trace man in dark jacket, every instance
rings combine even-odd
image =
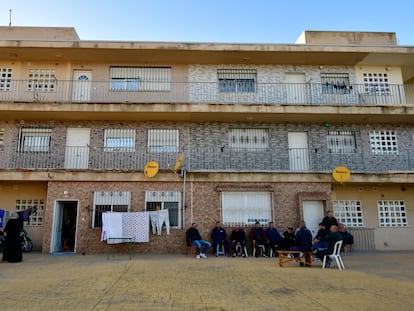
[[[209,249],[211,247],[211,243],[202,239],[200,234],[197,228],[197,224],[192,222],[192,226],[188,229],[186,233],[186,237],[187,245],[190,246],[195,246],[197,249],[197,254],[196,259],[203,258],[208,258],[205,254]]]
[[[247,255],[245,252],[247,243],[246,236],[244,230],[239,226],[241,225],[236,225],[234,230],[232,231],[231,236],[231,241],[233,249],[233,257],[235,257],[238,255],[237,248],[240,247],[240,252],[242,257],[246,257]]]
[[[213,242],[213,247],[215,254],[215,256],[218,256],[217,250],[217,246],[220,245],[224,246],[225,256],[228,256],[229,248],[229,243],[227,239],[227,235],[225,230],[224,228],[220,226],[220,222],[218,221],[217,220],[215,227],[212,231],[211,234],[211,238]]]
[[[325,255],[329,255],[333,253],[334,247],[336,242],[342,240],[342,236],[341,235],[338,231],[338,229],[336,225],[332,225],[330,228],[330,234],[326,237],[326,241],[328,241],[328,247],[325,249],[317,251],[315,255],[318,258],[322,261]],[[332,260],[329,256],[324,267],[329,268],[331,264]]]
[[[326,234],[327,235],[331,234],[330,233],[330,227],[333,225],[338,226],[338,224],[337,219],[333,216],[333,212],[331,211],[327,211],[326,215],[323,219],[322,222],[325,228]]]
[[[276,249],[277,249],[279,242],[280,238],[281,238],[279,233],[275,227],[274,229],[274,225],[272,221],[268,223],[268,228],[266,228],[265,232],[268,242],[269,248],[271,248],[272,249],[274,254],[277,255]]]
[[[267,257],[266,252],[267,254],[267,248],[268,244],[267,243],[267,239],[265,235],[265,231],[261,228],[260,222],[256,221],[254,226],[251,230],[250,234],[252,242],[253,247],[255,250],[255,257],[259,257],[260,246],[259,248],[260,245],[264,246],[265,250],[262,254],[263,257]]]

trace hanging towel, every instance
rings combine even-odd
[[[119,238],[124,237],[123,233],[122,218],[123,213],[115,212],[111,212],[113,213],[107,213],[106,216],[107,239],[107,243],[114,244],[119,243],[123,243],[124,241],[120,239],[114,240],[110,240],[110,238]]]
[[[149,212],[130,212],[128,213],[123,213],[122,223],[123,229],[123,236],[133,237],[133,242],[149,242]]]

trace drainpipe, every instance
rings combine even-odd
[[[183,228],[185,228],[185,218],[186,200],[186,171],[187,170],[183,169],[181,175],[182,173],[183,181],[183,193],[182,200],[183,204],[182,209],[182,218]]]

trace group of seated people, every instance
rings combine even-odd
[[[344,228],[342,224],[339,224],[340,232],[338,230],[338,224],[334,218],[331,211],[327,215],[319,225],[319,231],[314,238],[311,232],[306,226],[304,221],[301,222],[299,228],[295,231],[292,227],[288,227],[286,231],[281,234],[274,226],[273,221],[269,222],[267,227],[263,228],[258,220],[250,231],[250,238],[254,256],[256,257],[262,256],[267,258],[271,253],[278,257],[278,251],[288,250],[293,251],[299,251],[305,253],[310,252],[314,252],[316,257],[322,260],[324,255],[332,253],[336,241],[341,240],[348,244],[353,244],[353,237]],[[247,238],[244,229],[238,225],[232,230],[229,241],[226,231],[221,225],[219,221],[217,221],[211,233],[211,243],[201,238],[200,234],[196,228],[197,224],[193,223],[191,228],[187,230],[186,237],[187,244],[190,246],[195,246],[197,250],[197,258],[206,258],[205,254],[212,245],[215,256],[218,256],[218,246],[224,250],[224,255],[228,257],[231,245],[233,251],[231,256],[235,257],[239,256],[243,257],[247,257]],[[330,261],[328,260],[327,266],[330,267]],[[328,231],[325,226],[329,226]]]

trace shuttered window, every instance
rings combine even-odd
[[[18,148],[20,152],[46,152],[50,151],[51,137],[52,130],[49,128],[21,128],[19,135],[19,144]]]
[[[327,138],[327,144],[329,153],[355,153],[356,151],[356,144],[355,133],[352,131],[329,131]]]
[[[350,86],[349,78],[349,74],[347,73],[321,73],[322,93],[325,94],[349,94],[352,88],[352,86]]]
[[[94,194],[94,203],[93,212],[92,227],[95,228],[102,227],[102,213],[107,212],[126,212],[130,211],[130,207],[131,193],[127,191],[95,191]]]
[[[114,66],[110,68],[110,90],[113,91],[171,91],[171,67],[122,67]]]
[[[181,196],[181,192],[171,191],[145,191],[145,205],[146,211],[155,211],[159,210],[168,209],[169,219],[171,227],[178,228],[182,228]]]
[[[217,69],[218,84],[219,92],[228,93],[233,92],[242,93],[246,93],[255,92],[256,86],[257,77],[257,73],[255,69]]]
[[[148,148],[149,152],[178,152],[179,148],[179,130],[171,129],[149,129],[148,132]]]
[[[123,151],[121,152],[130,151],[135,151],[135,133],[136,133],[135,129],[105,129],[104,136],[104,143],[105,151]]]
[[[262,151],[269,147],[268,129],[230,129],[228,134],[229,136],[229,146],[232,150],[241,151],[245,150],[252,151]]]

